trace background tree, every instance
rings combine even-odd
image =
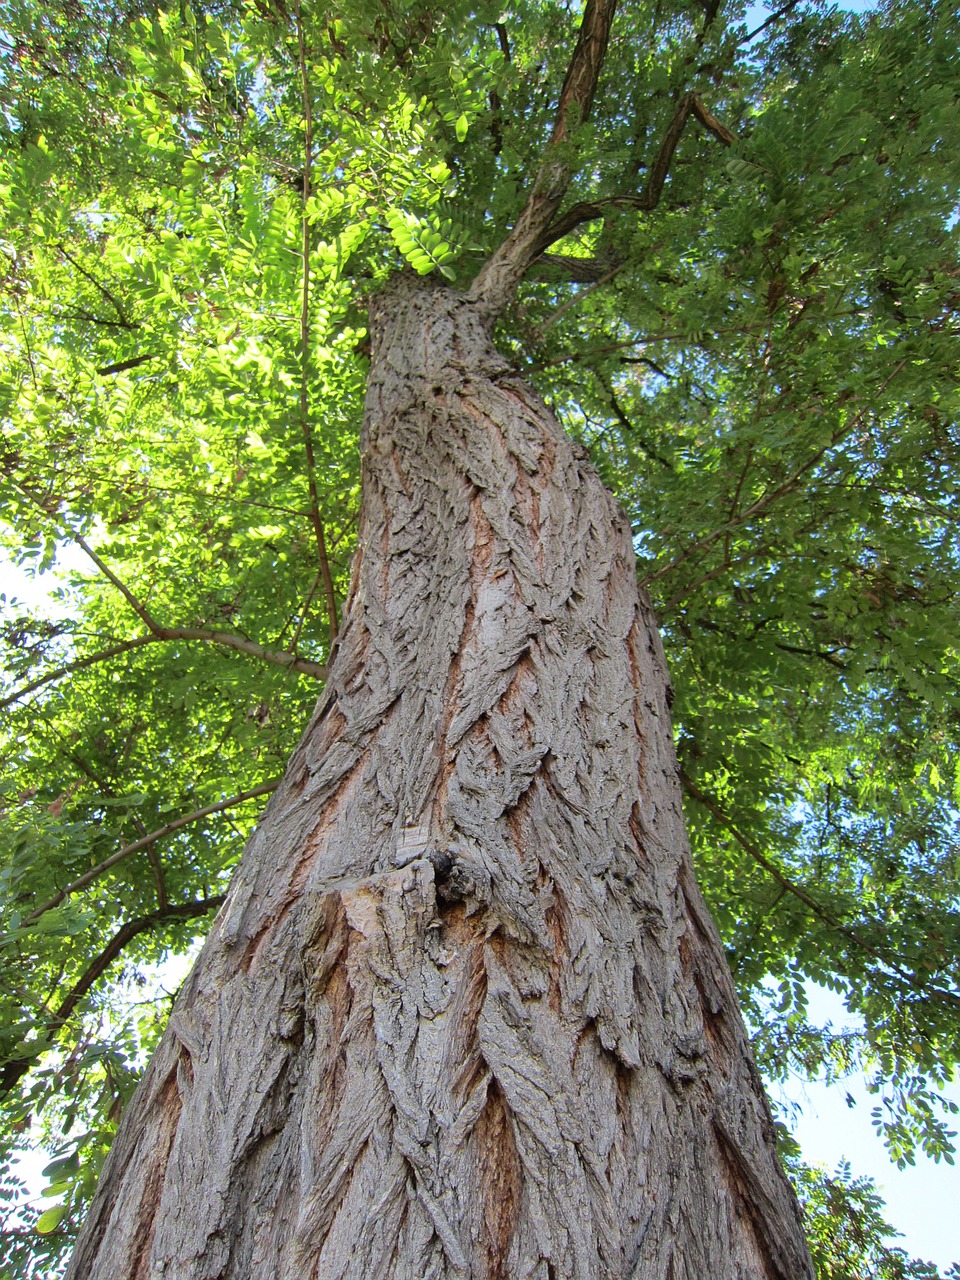
[[[175,13],[5,5],[0,31],[10,51],[3,74],[4,498],[15,553],[43,568],[69,543],[82,553],[55,618],[36,619],[6,600],[8,806],[4,816],[6,1144],[15,1146],[32,1117],[70,1142],[53,1174],[60,1201],[28,1248],[42,1269],[75,1229],[141,1050],[155,1042],[158,1020],[143,1008],[117,1014],[116,980],[189,943],[220,900],[261,795],[280,774],[318,693],[355,543],[368,298],[402,264],[466,287],[518,218],[555,122],[579,21],[560,5],[437,14],[424,6],[317,10],[185,6]],[[950,1137],[935,1095],[957,1057],[956,666],[956,19],[947,6],[891,5],[863,20],[787,3],[751,38],[737,8],[677,4],[620,11],[591,115],[555,139],[553,180],[570,186],[496,336],[616,493],[632,525],[642,583],[652,592],[677,695],[673,711],[693,851],[768,1072],[861,1060],[875,1076],[882,1123],[896,1155],[946,1152]],[[807,1024],[804,983],[812,978],[839,989],[864,1020],[861,1037],[837,1039]]]

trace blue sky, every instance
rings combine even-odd
[[[934,1262],[944,1272],[952,1262],[960,1262],[960,1230],[957,1211],[960,1206],[960,1166],[937,1163],[918,1153],[916,1165],[899,1171],[872,1126],[870,1114],[878,1099],[867,1093],[863,1076],[858,1073],[832,1085],[795,1078],[783,1088],[771,1088],[773,1101],[798,1104],[800,1111],[793,1129],[806,1161],[833,1170],[842,1159],[849,1159],[853,1175],[870,1175],[880,1188],[887,1206],[885,1217],[903,1236],[889,1243],[905,1248],[911,1256]],[[856,1025],[839,997],[819,987],[810,987],[809,1021],[821,1025],[831,1022],[835,1029]],[[955,1082],[945,1093],[960,1105],[960,1082]],[[847,1104],[848,1095],[856,1102],[852,1108]],[[960,1128],[960,1117],[950,1126]]]

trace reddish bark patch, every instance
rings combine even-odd
[[[529,478],[522,469],[518,467],[513,489],[514,500],[521,517],[523,528],[530,540],[532,555],[542,575],[545,561],[544,550],[540,535],[540,493],[531,483]]]
[[[346,720],[335,701],[328,706],[315,738],[311,732],[310,749],[317,758],[321,757],[339,737],[346,726]],[[362,664],[358,661],[356,671],[363,671]]]
[[[465,603],[463,624],[456,653],[452,657],[444,688],[443,711],[436,739],[438,753],[442,754],[444,762],[441,766],[438,790],[434,803],[434,810],[438,820],[442,819],[443,802],[447,783],[454,767],[451,761],[451,753],[445,746],[450,725],[459,707],[459,697],[462,681],[461,671],[463,655],[475,625],[477,592],[485,578],[493,553],[494,537],[492,528],[484,513],[479,493],[475,490],[470,500],[470,523],[473,541],[473,556],[470,570],[471,596]]]
[[[694,906],[691,902],[682,883],[687,872],[685,866],[681,870],[681,891],[683,895],[685,929],[679,942],[679,957],[682,970],[694,983],[701,1008],[704,1030],[710,1047],[712,1060],[726,1073],[731,1057],[735,1055],[735,1045],[732,1040],[733,1029],[729,1022],[730,1012],[727,1008],[723,993],[711,966],[712,947]]]
[[[523,813],[525,794],[519,797],[516,804],[506,810],[504,815],[512,844],[521,865],[525,862],[532,852]]]
[[[497,443],[504,454],[510,453],[502,430],[498,422],[484,409],[477,405],[471,397],[469,384],[464,384],[463,390],[455,392],[456,398],[461,408],[482,426]]]
[[[473,556],[471,577],[475,586],[484,579],[492,559],[496,537],[491,524],[484,510],[482,497],[479,490],[475,490],[470,501],[470,522],[473,534]]]
[[[714,1128],[720,1160],[716,1163],[729,1206],[728,1219],[732,1236],[732,1254],[747,1263],[746,1274],[767,1280],[791,1280],[775,1262],[764,1240],[757,1202],[757,1187],[749,1185],[756,1181],[745,1167],[736,1149],[719,1128]]]
[[[531,703],[535,704],[539,690],[536,668],[529,647],[517,658],[510,683],[499,699],[498,708],[503,714],[515,717],[518,721],[522,720],[522,728],[518,723],[518,732],[522,733],[522,739],[526,746],[532,745],[532,721],[527,710]]]
[[[646,706],[642,698],[643,686],[642,663],[637,651],[642,647],[643,636],[636,616],[625,639],[625,644],[631,675],[631,683],[636,693],[633,705],[635,727],[641,747],[645,743],[648,726],[648,718]],[[644,779],[644,768],[641,762],[640,778],[642,783]]]
[[[456,1071],[454,1093],[461,1099],[467,1099],[483,1078],[487,1069],[479,1048],[477,1028],[487,993],[487,978],[483,957],[483,938],[477,936],[476,917],[467,918],[464,906],[458,903],[444,917],[444,942],[450,948],[464,955],[462,986],[457,996],[458,1008],[455,1042],[450,1045],[450,1059],[453,1064],[461,1064]]]
[[[546,923],[552,939],[552,953],[549,970],[548,1004],[555,1014],[560,1014],[562,1001],[561,972],[564,963],[568,956],[567,931],[565,915],[566,904],[558,888],[553,885],[553,901],[545,913]]]
[[[156,1105],[162,1118],[156,1144],[143,1179],[142,1194],[138,1207],[138,1219],[129,1271],[131,1280],[149,1280],[151,1273],[151,1251],[169,1158],[182,1110],[182,1101],[175,1069],[161,1089]],[[184,1055],[186,1059],[189,1065],[189,1055]]]
[[[522,1186],[522,1173],[508,1107],[501,1089],[495,1080],[490,1081],[486,1103],[476,1126],[475,1137],[484,1210],[483,1219],[485,1229],[483,1243],[486,1262],[486,1280],[508,1280],[508,1253],[519,1215]]]
[[[645,839],[642,827],[639,805],[636,801],[632,807],[628,822],[630,833],[633,838],[638,865],[649,870],[651,865],[649,857],[647,853]]]
[[[292,908],[300,901],[310,873],[328,834],[336,824],[342,806],[367,763],[369,755],[369,748],[358,759],[343,778],[324,805],[321,819],[310,833],[303,850],[292,869],[284,902],[265,921],[245,946],[237,968],[245,972],[250,972],[268,941],[277,934]]]

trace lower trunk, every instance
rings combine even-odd
[[[773,1125],[748,1049],[730,976],[689,862],[668,712],[670,687],[650,607],[637,590],[629,526],[579,449],[491,347],[473,306],[457,294],[400,281],[374,303],[372,367],[363,439],[364,493],[360,545],[346,620],[323,699],[240,865],[230,894],[120,1130],[68,1274],[78,1280],[260,1278],[641,1278],[645,1280],[801,1280],[811,1274],[795,1201],[775,1158]]]

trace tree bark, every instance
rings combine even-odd
[[[452,291],[401,278],[374,301],[372,364],[362,438],[365,495],[351,595],[324,696],[244,856],[228,898],[118,1134],[68,1274],[73,1280],[357,1278],[799,1280],[812,1275],[795,1200],[776,1159],[772,1122],[746,1040],[729,971],[690,866],[668,710],[670,687],[651,608],[636,586],[630,527],[582,453],[489,343],[480,307]]]

